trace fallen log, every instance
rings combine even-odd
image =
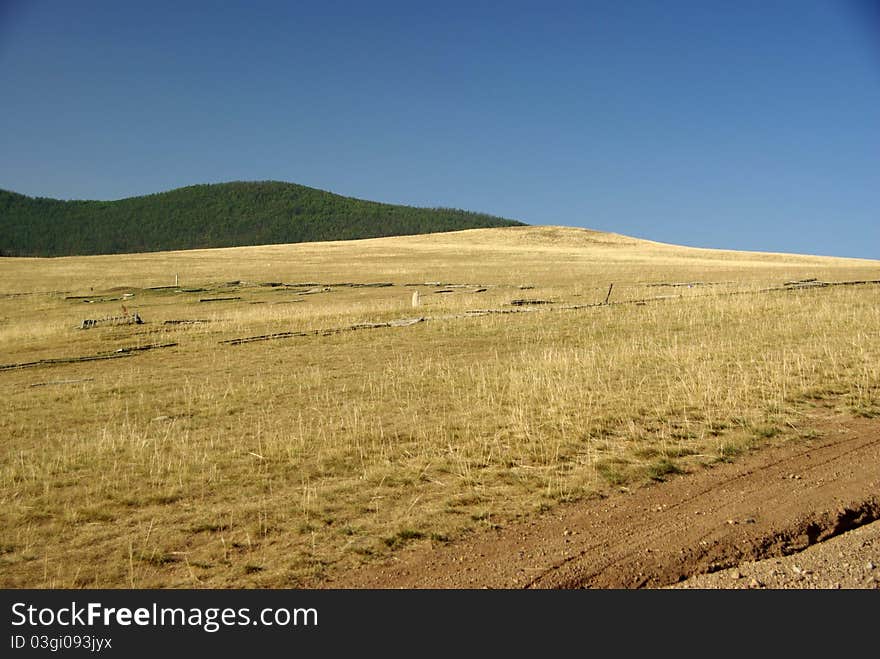
[[[32,388],[37,387],[53,385],[62,385],[80,383],[93,381],[95,378],[80,378],[76,379],[56,380],[44,382],[33,383],[27,386]]]
[[[83,319],[78,329],[89,329],[101,325],[112,325],[116,326],[120,325],[143,324],[144,322],[137,312],[116,316],[93,319]]]
[[[120,358],[132,356],[138,352],[176,346],[178,343],[168,343],[164,344],[152,344],[143,346],[127,347],[120,348],[112,352],[76,357],[54,358],[43,359],[30,362],[19,363],[0,365],[0,371],[14,370],[47,365],[52,365],[103,360]]]
[[[162,323],[165,325],[171,325],[194,324],[209,323],[209,320],[201,319],[173,319],[171,320],[166,320]]]
[[[290,331],[256,336],[222,340],[218,343],[229,345],[238,345],[255,342],[288,338],[312,336],[329,336],[346,332],[371,329],[406,327],[429,320],[423,316],[418,318],[400,319],[387,322],[375,323],[361,323],[344,327],[299,331]]]
[[[118,348],[113,354],[125,354],[134,352],[138,352],[164,348],[177,346],[176,341],[171,343],[155,344],[149,344],[141,346],[128,347]]]
[[[45,365],[50,365],[82,362],[111,359],[120,358],[130,356],[130,353],[122,353],[118,354],[106,354],[65,358],[55,358],[45,359],[29,362],[0,365],[0,371],[15,370]]]
[[[69,291],[35,291],[33,292],[16,292],[0,293],[0,297],[5,298],[11,298],[27,296],[42,295],[59,295],[71,292]]]
[[[552,300],[534,299],[514,299],[509,303],[514,306],[539,305],[548,304],[552,304]]]

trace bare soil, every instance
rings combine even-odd
[[[819,438],[793,440],[688,474],[671,477],[668,481],[580,503],[564,505],[543,516],[522,520],[451,543],[426,543],[410,547],[384,563],[366,566],[315,586],[327,588],[653,588],[674,585],[703,588],[770,587],[864,588],[880,586],[877,551],[880,546],[880,501],[880,419],[828,416],[814,421]]]

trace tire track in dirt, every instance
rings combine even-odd
[[[733,463],[721,464],[626,493],[616,493],[603,499],[561,506],[548,515],[526,519],[444,545],[411,547],[381,564],[367,566],[317,586],[335,588],[619,588],[657,587],[675,583],[695,574],[708,573],[749,561],[790,554],[880,518],[880,419],[823,418],[812,423],[822,438],[792,441],[743,456]]]
[[[815,532],[814,527],[821,529],[841,529],[835,532],[817,533],[823,540],[858,525],[845,522],[851,518],[866,523],[880,518],[880,506],[875,498],[854,506],[838,509],[833,522],[827,511],[812,521],[797,520],[791,529],[773,531],[769,536],[760,526],[745,535],[752,537],[740,541],[753,549],[749,552],[726,546],[705,553],[716,558],[704,566],[698,557],[692,573],[700,573],[735,565],[745,560],[753,560],[779,554],[771,550],[782,539],[785,543],[778,553],[790,553],[789,549],[799,550],[819,539],[795,545],[792,538]],[[664,525],[655,532],[639,529],[628,534],[630,539],[639,532],[648,535],[647,541],[634,541],[635,547],[589,573],[575,578],[560,577],[562,570],[586,552],[556,565],[527,584],[526,588],[539,587],[545,582],[555,587],[570,588],[595,581],[619,564],[630,562],[645,563],[637,558],[639,551],[651,553],[650,547],[663,545],[671,536],[681,533],[681,529]],[[740,491],[741,501],[757,496],[766,496],[767,483],[761,478],[781,467],[791,467],[818,452],[815,448],[808,448],[733,476],[667,507],[668,511],[686,511],[704,497],[731,490],[737,482],[744,481],[745,489]],[[837,451],[843,444],[823,448],[832,455],[811,465],[808,471],[813,472],[869,448],[879,446],[880,438],[867,438],[857,437],[844,445],[857,444],[848,450]],[[710,502],[708,511],[703,504],[694,512],[712,517],[725,517],[724,523],[737,522],[735,504],[730,504],[713,508]],[[695,537],[696,545],[703,546],[715,543],[716,528],[714,527]],[[656,586],[652,578],[641,572],[635,583],[627,584],[631,587]],[[796,481],[805,479],[801,474],[788,474]],[[759,522],[753,517],[747,517],[745,523],[754,524]],[[685,554],[694,555],[694,549],[682,550]],[[676,580],[687,577],[688,573],[681,573]],[[755,537],[763,539],[756,543]]]

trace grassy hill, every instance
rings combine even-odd
[[[523,223],[482,214],[447,208],[419,208],[354,199],[296,184],[267,181],[196,185],[156,194],[113,201],[66,201],[44,198],[34,198],[0,189],[0,256],[54,256],[107,254],[355,239],[442,232],[466,229],[518,225]]]
[[[877,285],[797,287],[785,282],[812,279],[828,282],[880,280],[880,261],[696,249],[568,227],[520,226],[328,243],[317,242],[124,255],[0,259],[0,501],[0,588],[265,588],[348,587],[360,567],[431,548],[448,556],[473,556],[454,542],[544,519],[555,524],[582,502],[635,494],[643,484],[676,479],[679,471],[701,474],[773,442],[813,452],[817,440],[855,441],[826,425],[836,415],[880,422],[880,324]],[[570,555],[510,554],[510,587],[522,587],[553,562],[577,556],[584,533],[564,536],[560,524],[553,528]],[[123,305],[145,324],[81,327],[83,320],[119,317]],[[811,478],[809,473],[779,486],[795,493]],[[731,516],[724,501],[713,514]],[[461,568],[467,580],[485,574]],[[715,543],[702,556],[715,561]]]

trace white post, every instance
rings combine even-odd
[[[179,276],[176,272],[175,277],[175,286],[179,286]]]
[[[418,307],[420,303],[420,298],[419,291],[417,290],[413,292],[412,299],[412,307]]]

